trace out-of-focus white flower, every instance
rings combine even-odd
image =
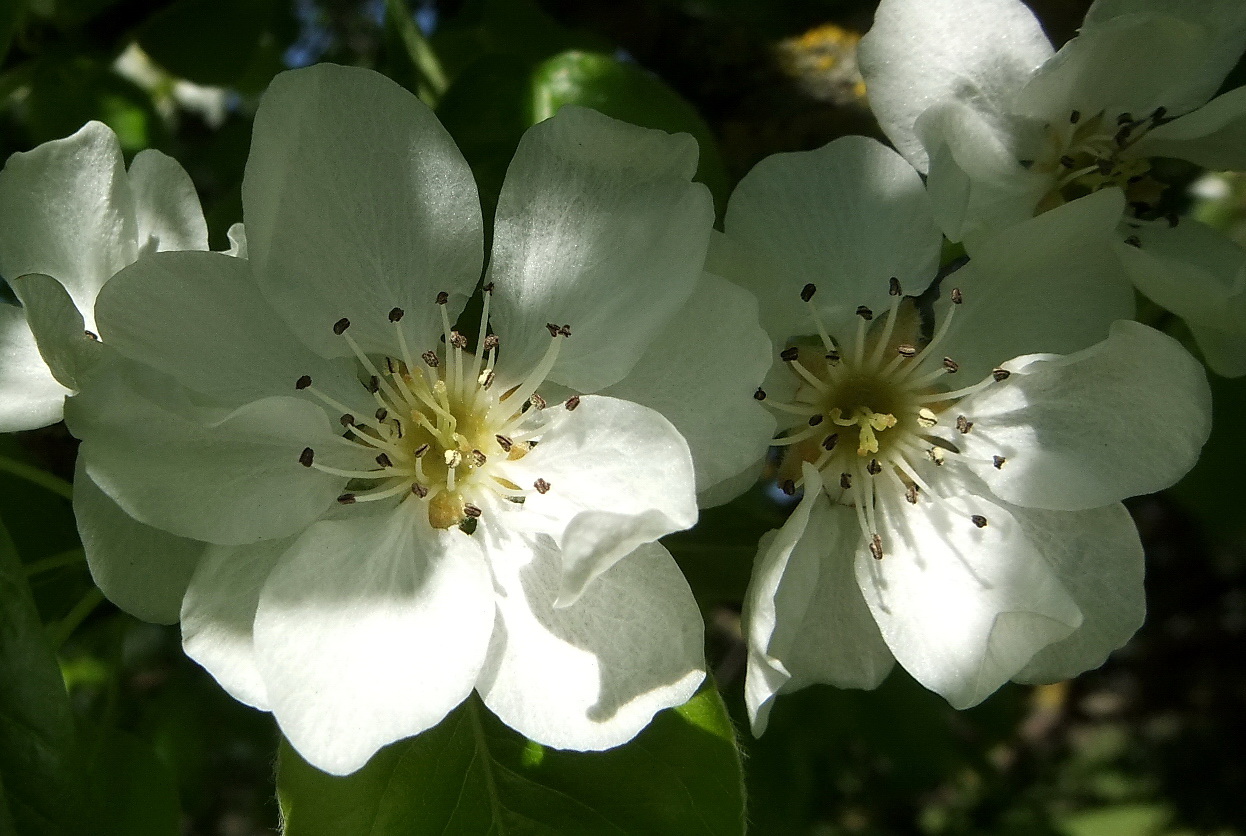
[[[323,65],[278,76],[260,105],[243,189],[249,260],[198,253],[160,254],[141,260],[109,283],[99,302],[104,341],[127,358],[71,400],[69,418],[88,474],[138,521],[209,544],[187,585],[164,581],[161,562],[147,560],[156,607],[180,603],[185,648],[239,700],[272,711],[294,746],[315,765],[339,774],[358,768],[381,745],[430,728],[475,688],[498,717],[530,738],[559,748],[600,749],[626,742],[658,711],[688,699],[703,678],[701,617],[686,583],[657,538],[696,521],[695,488],[712,488],[759,459],[773,422],[750,395],[768,365],[768,345],[749,293],[701,272],[713,214],[708,190],[689,181],[696,167],[696,142],[570,107],[524,134],[500,196],[480,317],[461,333],[455,325],[482,272],[482,218],[468,164],[430,110],[396,84],[370,71]]]
[[[176,122],[178,109],[196,114],[211,128],[220,128],[228,115],[231,92],[225,88],[202,85],[171,75],[153,62],[137,43],[131,43],[114,61],[113,70],[150,94],[156,110],[167,123]]]
[[[1107,234],[1120,212],[1120,195],[1108,192],[1075,201],[971,246],[968,264],[944,279],[930,302],[941,241],[917,173],[894,153],[868,140],[844,139],[816,152],[778,155],[760,163],[731,196],[717,262],[735,264],[734,278],[757,289],[765,326],[782,352],[760,398],[788,420],[776,443],[784,451],[778,477],[787,492],[805,494],[785,526],[763,538],[746,602],[745,622],[750,654],[745,694],[756,731],[763,731],[774,695],[816,682],[867,688],[878,686],[896,659],[917,679],[959,708],[976,704],[1009,679],[1050,682],[1096,666],[1139,627],[1143,613],[1141,548],[1121,498],[1167,487],[1191,467],[1210,429],[1210,395],[1202,368],[1174,340],[1135,322],[1111,320],[1131,315],[1130,300],[1088,280],[1116,263]]]

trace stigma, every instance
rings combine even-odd
[[[488,328],[493,284],[484,286],[482,313],[473,352],[466,336],[453,328],[447,311],[448,293],[438,293],[434,300],[443,323],[440,346],[410,346],[403,327],[404,311],[396,306],[384,315],[393,327],[393,352],[380,357],[364,352],[350,334],[350,321],[343,317],[333,325],[333,333],[345,341],[353,354],[357,375],[370,403],[367,413],[347,406],[316,387],[308,374],[299,378],[294,386],[337,414],[344,433],[339,441],[357,452],[365,451],[376,466],[352,471],[318,463],[314,449],[305,447],[298,460],[303,466],[347,480],[337,502],[343,505],[388,500],[418,509],[435,529],[458,527],[470,535],[493,499],[500,498],[520,506],[531,492],[546,493],[553,487],[542,477],[525,486],[515,466],[538,441],[547,422],[542,414],[548,403],[537,393],[557,359],[561,343],[572,335],[569,325],[546,324],[551,340],[542,358],[523,379],[498,383],[495,367],[501,344]],[[579,398],[572,398],[564,406],[574,410]]]

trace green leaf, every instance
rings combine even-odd
[[[433,730],[383,749],[359,773],[336,778],[314,770],[283,742],[278,765],[278,795],[286,823],[285,836],[353,836],[360,833],[399,836],[501,834],[633,834],[647,836],[707,834],[722,836],[744,833],[742,768],[733,728],[716,689],[706,685],[687,705],[660,713],[649,727],[630,743],[611,751],[582,753],[553,750],[524,739],[492,716],[474,695]]]
[[[728,180],[715,137],[707,124],[691,104],[657,77],[634,64],[620,61],[610,56],[593,52],[569,51],[551,58],[538,66],[532,77],[533,121],[538,122],[550,117],[566,104],[577,104],[595,109],[609,116],[642,126],[672,132],[688,132],[699,142],[701,154],[696,179],[710,187],[720,212],[724,209],[728,191]]]
[[[2,65],[11,44],[12,38],[16,31],[25,8],[25,0],[10,0],[0,4],[0,65]]]
[[[150,745],[135,736],[116,729],[111,729],[104,733],[96,759],[92,766],[92,778],[97,804],[93,833],[103,836],[176,836],[181,832],[180,823],[181,814],[176,787],[169,769],[156,755]]]
[[[11,816],[20,834],[66,834],[87,832],[80,826],[83,783],[77,760],[74,720],[57,661],[50,650],[18,557],[6,530],[0,522],[0,770]]]
[[[246,73],[259,52],[262,40],[268,29],[274,6],[272,0],[178,0],[155,14],[143,24],[138,33],[139,44],[153,59],[172,74],[205,85],[233,85]]]

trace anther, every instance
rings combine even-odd
[[[1070,123],[1076,125],[1080,121],[1081,115],[1079,110],[1073,110],[1070,114],[1069,121],[1070,119]]]
[[[822,448],[828,452],[834,449],[838,442],[839,438],[838,433],[832,433],[824,438],[821,443]]]
[[[790,480],[785,480],[780,483],[780,488],[784,494],[790,497],[795,495],[796,491],[796,486],[794,481],[789,479]]]
[[[949,373],[956,373],[959,369],[959,364],[955,362],[952,358],[945,356],[942,361],[943,368]]]
[[[557,337],[559,334],[559,326],[555,324],[551,323],[546,323],[545,326],[548,331],[552,337]]]
[[[808,419],[809,426],[817,426],[821,424],[824,420],[824,415],[820,413],[816,413]]]
[[[486,293],[493,294],[495,289],[494,283],[490,281],[482,287],[482,291]]]
[[[558,330],[559,335],[566,337],[571,337],[571,330],[569,324],[565,324],[560,326]]]
[[[1129,136],[1133,128],[1133,124],[1124,124],[1115,135],[1113,139],[1114,143],[1119,147],[1123,147],[1128,144]]]
[[[945,455],[942,449],[936,446],[928,449],[927,454],[936,466],[942,466],[945,461]]]
[[[343,427],[349,427],[355,425],[355,419],[353,415],[348,413],[342,415],[339,420]]]
[[[486,455],[481,451],[477,449],[473,449],[471,452],[472,459],[476,467],[482,467],[487,461]]]
[[[456,330],[451,330],[450,342],[453,347],[459,349],[465,349],[468,343],[467,338],[461,333]]]
[[[377,464],[384,468],[389,468],[393,466],[392,461],[386,453],[382,452],[376,456],[375,460]]]
[[[825,356],[826,360],[832,363],[837,363],[841,360],[841,356],[840,352],[835,350],[830,350]]]
[[[959,287],[954,287],[951,292],[951,300],[953,304],[959,305],[963,303],[963,293]]]
[[[412,455],[416,458],[420,458],[430,449],[430,445],[428,443],[424,443],[419,446],[416,450],[414,450]]]
[[[529,398],[531,405],[538,410],[544,410],[547,406],[547,402],[538,394],[534,392]]]
[[[1011,374],[1009,371],[1001,368],[994,368],[991,373],[993,378],[997,382],[1001,382],[1009,378]]]
[[[872,475],[879,475],[882,471],[882,465],[876,458],[872,458],[866,468],[867,472]]]
[[[764,401],[766,398],[766,393],[762,388],[758,387],[755,392],[753,396],[755,400],[760,401]]]
[[[388,416],[388,412],[386,408],[382,407],[377,409],[375,413],[375,417],[376,421],[381,422],[385,420]]]
[[[398,307],[393,307],[387,316],[390,323],[395,323],[401,320],[404,315],[404,310]]]
[[[567,411],[574,411],[580,404],[580,396],[575,395],[568,398],[564,404]]]
[[[469,503],[465,503],[463,507],[463,511],[466,516],[473,519],[477,519],[481,517],[482,511],[479,507]]]
[[[337,497],[336,501],[340,504],[345,505],[355,504],[356,500],[356,496],[352,493],[345,493]]]
[[[345,332],[350,325],[349,318],[343,317],[334,323],[332,329],[334,334],[340,336]]]
[[[439,365],[439,359],[437,355],[434,351],[430,350],[425,352],[421,355],[421,359],[431,368],[437,368]]]
[[[534,483],[533,486],[539,494],[544,495],[550,490],[551,486],[547,481],[542,478],[538,478]]]
[[[969,433],[975,422],[970,421],[963,415],[958,415],[955,424],[956,428],[960,433],[965,434]]]
[[[905,491],[905,500],[911,504],[917,505],[919,489],[916,484],[909,484]]]
[[[506,436],[499,434],[495,435],[495,439],[503,451],[509,453],[513,446],[513,441]]]
[[[970,517],[971,520],[976,527],[983,528],[988,525],[988,521],[984,516],[975,514]]]
[[[882,560],[884,555],[880,536],[877,534],[872,534],[869,547],[872,557],[877,560]]]
[[[939,423],[936,414],[928,408],[923,407],[918,410],[917,417],[917,421],[920,426],[927,428],[934,427]]]
[[[843,472],[840,476],[840,485],[841,489],[847,490],[852,487],[852,479],[849,473]]]
[[[497,335],[491,334],[484,337],[483,346],[486,351],[495,350],[498,348],[500,341]]]
[[[873,312],[868,306],[861,305],[856,310],[856,314],[866,321],[871,321],[873,318]]]
[[[411,488],[413,494],[420,498],[425,498],[428,493],[428,488],[422,485],[417,482],[413,482]]]
[[[918,354],[918,349],[914,346],[910,344],[902,344],[897,347],[897,352],[902,358],[911,359]]]
[[[92,331],[87,328],[84,332],[84,336],[90,340],[95,342],[99,342],[100,340],[99,336]]]
[[[800,295],[802,301],[809,302],[815,294],[817,289],[815,284],[811,283],[807,283],[802,289]]]
[[[369,379],[366,385],[366,387],[369,392],[374,394],[378,392],[380,387],[378,376],[372,375]]]
[[[440,291],[436,296],[435,300],[436,304],[440,305],[444,305],[448,304],[448,293],[444,291]]]
[[[312,466],[314,459],[314,452],[312,448],[308,447],[301,452],[299,459],[300,464],[309,468]]]
[[[1124,243],[1132,247],[1137,248],[1141,248],[1141,239],[1137,236],[1130,236],[1125,239]]]
[[[295,386],[296,390],[302,390],[312,386],[312,378],[308,375],[303,375],[296,381]]]
[[[902,289],[898,277],[892,276],[889,281],[889,295],[897,297],[902,296]]]
[[[462,455],[460,451],[456,449],[449,449],[444,451],[444,462],[448,468],[456,468],[462,464]]]
[[[1164,119],[1168,109],[1164,106],[1158,106],[1153,112],[1150,118],[1154,123],[1158,123]]]
[[[1131,114],[1127,112],[1124,112],[1118,115],[1117,122],[1118,125],[1126,125],[1134,121]]]
[[[786,362],[791,362],[797,360],[799,356],[799,348],[795,346],[791,346],[780,352],[780,359]]]
[[[997,470],[1002,468],[1006,461],[1005,457],[997,455],[992,457],[992,461],[993,465]]]
[[[1072,156],[1064,155],[1059,160],[1060,165],[1071,170],[1076,166],[1076,162]]]

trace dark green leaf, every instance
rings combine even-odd
[[[138,32],[138,42],[152,58],[171,73],[201,84],[214,85],[231,85],[236,83],[250,67],[259,50],[273,10],[273,0],[178,0],[151,17]]]
[[[359,773],[339,778],[318,773],[284,743],[279,760],[278,794],[286,820],[286,836],[348,836],[383,833],[395,836],[502,834],[635,834],[641,836],[708,834],[723,836],[744,833],[742,771],[734,731],[717,691],[708,685],[685,706],[658,714],[651,726],[630,743],[608,752],[580,753],[552,750],[526,740],[499,722],[474,696],[433,730],[383,749]]]
[[[102,836],[175,836],[180,833],[180,812],[177,791],[169,770],[147,743],[127,733],[112,728],[103,736],[93,767],[92,776],[97,805],[93,833]]]
[[[48,645],[12,541],[0,522],[0,769],[12,818],[21,834],[73,834],[87,832],[79,827],[83,784],[77,765],[74,720],[57,661]]]
[[[8,51],[12,38],[16,31],[25,9],[25,0],[8,0],[0,4],[0,65],[2,65]]]

